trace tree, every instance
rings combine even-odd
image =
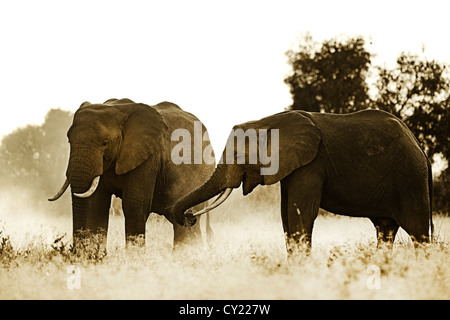
[[[380,68],[380,80],[378,84],[379,95],[376,104],[377,108],[390,112],[404,121],[416,137],[432,162],[435,155],[440,154],[449,164],[450,156],[450,79],[448,66],[434,60],[429,61],[416,55],[402,53],[397,60],[397,65],[392,69]],[[435,181],[435,209],[450,212],[450,167],[448,166]]]
[[[310,34],[305,34],[301,40],[297,50],[291,50],[286,53],[293,72],[284,80],[290,87],[293,103],[289,108],[319,112],[346,113],[368,108],[374,108],[388,111],[403,120],[411,130],[432,162],[436,154],[450,162],[450,78],[448,66],[436,61],[415,55],[402,53],[397,60],[397,65],[392,69],[377,67],[379,74],[376,85],[378,96],[371,100],[368,94],[369,90],[366,80],[371,64],[371,55],[365,48],[364,38],[359,38],[341,40],[333,39],[325,41],[321,44],[314,41]],[[448,166],[435,181],[435,207],[439,210],[450,212],[450,167]]]
[[[368,95],[368,89],[366,78],[371,62],[372,55],[365,49],[365,40],[360,37],[341,40],[333,39],[325,41],[320,45],[314,42],[310,34],[306,34],[301,40],[298,50],[290,50],[286,53],[289,63],[292,67],[292,72],[284,81],[289,85],[293,100],[292,109],[321,112],[345,113],[364,109],[370,106],[371,102]]]
[[[47,198],[55,193],[63,181],[68,159],[69,147],[67,140],[66,133],[71,123],[73,116],[71,112],[53,109],[47,113],[44,124],[40,126],[30,125],[16,130],[3,138],[0,147],[0,178],[2,182],[0,189],[1,193],[12,188],[16,191],[25,191],[30,197],[29,201],[31,206],[52,211],[58,211],[66,205],[62,203],[51,206],[47,206]]]
[[[377,108],[390,112],[404,121],[415,135],[430,158],[437,153],[442,153],[446,159],[450,159],[450,149],[450,78],[447,73],[447,67],[443,64],[434,60],[429,61],[416,55],[410,55],[402,53],[397,60],[397,66],[391,70],[380,68],[380,80],[378,84],[379,95],[376,104]]]

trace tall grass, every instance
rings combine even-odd
[[[151,215],[147,224],[146,247],[124,247],[124,217],[111,217],[106,256],[101,246],[102,239],[93,240],[90,247],[82,253],[72,250],[70,234],[70,219],[58,221],[56,226],[50,228],[51,219],[42,219],[47,224],[38,224],[38,229],[28,228],[13,230],[14,218],[0,225],[0,299],[450,299],[450,258],[449,254],[450,218],[444,215],[434,216],[436,238],[434,242],[414,248],[406,234],[401,231],[392,250],[386,248],[376,249],[375,230],[369,220],[323,214],[318,217],[313,234],[313,248],[309,254],[301,250],[287,258],[278,205],[265,203],[255,206],[253,202],[235,193],[230,201],[210,214],[215,237],[196,247],[186,247],[176,252],[172,251],[172,226],[163,217]],[[79,287],[69,285],[74,278],[79,279]]]

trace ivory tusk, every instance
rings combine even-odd
[[[227,188],[226,190],[222,191],[219,195],[214,201],[211,205],[197,212],[193,213],[193,216],[196,216],[201,215],[217,207],[225,201],[229,196],[233,190],[233,188]]]
[[[66,177],[66,179],[63,185],[56,195],[53,197],[48,199],[48,201],[54,201],[60,198],[64,193],[68,187],[69,185],[69,181]]]
[[[226,198],[222,201],[221,202],[221,203],[228,197],[232,190],[232,188],[228,188],[224,190],[223,190],[212,203],[211,206],[217,202],[223,197],[226,192]]]
[[[98,176],[93,179],[91,186],[88,191],[87,191],[84,193],[74,193],[74,196],[81,198],[87,198],[91,196],[95,191],[98,186],[100,180],[100,176]]]

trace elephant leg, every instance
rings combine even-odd
[[[196,223],[193,227],[183,227],[177,223],[173,223],[174,236],[174,240],[173,245],[174,251],[186,245],[190,246],[202,244],[202,240],[200,227],[200,223]]]
[[[293,253],[299,246],[306,245],[306,249],[309,250],[311,246],[312,232],[314,221],[318,214],[322,190],[323,181],[320,176],[306,168],[300,168],[290,175],[281,181],[281,193],[282,201],[281,206],[283,226],[286,238],[286,245],[288,253]]]
[[[146,222],[152,207],[153,194],[154,192],[156,182],[157,170],[151,167],[151,163],[145,163],[147,164],[137,167],[127,178],[122,195],[122,204],[125,220],[125,232],[127,245],[133,244],[140,246],[145,246],[145,230]]]
[[[125,229],[126,241],[127,245],[131,244],[135,244],[139,246],[145,246],[145,228],[147,217],[148,216],[144,199],[139,199],[127,197],[124,197],[123,202],[123,208],[125,219]]]
[[[85,213],[85,225],[76,227],[74,222],[74,247],[76,250],[86,248],[91,245],[98,248],[102,251],[106,251],[107,237],[109,218],[109,211],[111,199],[111,195],[102,190],[97,190],[92,196],[87,199],[83,199],[77,198],[73,199],[73,203],[75,211],[80,210],[77,206],[81,203],[83,204],[82,208]],[[75,213],[79,215],[80,211]]]
[[[203,243],[202,238],[200,226],[200,220],[194,226],[188,227],[184,227],[173,221],[174,239],[173,246],[174,250],[176,250],[187,244],[190,246],[195,245],[199,245]],[[201,204],[194,207],[194,211],[198,211],[204,208],[206,204]]]
[[[90,202],[90,213],[87,218],[87,227],[91,232],[99,234],[104,234],[105,238],[108,230],[109,218],[109,211],[111,203],[111,194],[97,190],[91,197],[89,200]]]
[[[410,236],[416,246],[419,243],[426,242],[430,242],[429,228],[430,230],[430,222],[431,224],[429,213],[430,209],[428,204],[426,200],[420,201],[420,197],[416,197],[401,201],[401,210],[398,219],[399,224]]]
[[[370,218],[376,229],[377,235],[377,248],[381,248],[385,244],[387,244],[388,248],[392,249],[396,234],[398,230],[399,226],[397,222],[390,218]]]
[[[288,208],[288,194],[287,183],[284,179],[280,182],[281,196],[281,214],[283,229],[285,235],[286,241],[290,232],[289,234],[289,229]]]

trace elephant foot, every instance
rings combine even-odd
[[[183,226],[186,227],[191,227],[195,225],[197,221],[197,218],[194,216],[192,211],[189,211],[184,214],[184,219]]]
[[[290,235],[285,234],[286,248],[288,254],[288,258],[299,256],[309,255],[311,252],[311,235],[306,234],[302,234],[298,231],[296,234]]]
[[[204,252],[205,248],[203,241],[202,236],[191,230],[190,230],[182,235],[178,234],[174,239],[173,246],[173,255],[177,257],[187,257],[191,258],[197,256],[201,253]]]
[[[73,255],[78,259],[85,259],[91,261],[101,261],[107,254],[107,248],[106,250],[107,241],[106,232],[96,232],[96,233],[89,231],[82,230],[84,231],[79,231],[74,235],[73,244],[70,250]]]
[[[129,248],[145,248],[145,244],[146,244],[145,240],[145,236],[144,234],[140,234],[138,235],[130,235],[126,237],[126,247]]]

